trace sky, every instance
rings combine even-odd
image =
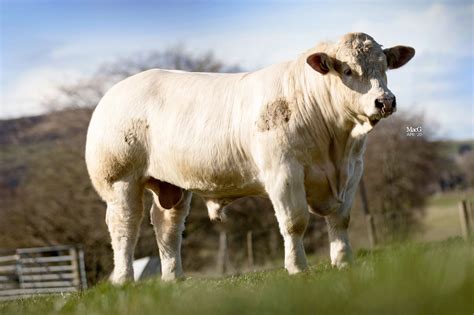
[[[401,110],[425,114],[427,129],[435,129],[435,137],[450,139],[474,138],[474,88],[473,84],[474,62],[474,37],[473,33],[474,3],[470,1],[240,1],[124,1],[99,0],[92,1],[0,0],[0,119],[40,114],[47,110],[41,101],[54,95],[57,86],[64,83],[72,83],[81,78],[95,73],[101,64],[152,50],[162,50],[182,44],[187,51],[198,54],[212,51],[218,59],[250,71],[291,59],[323,40],[337,41],[343,34],[356,31],[368,33],[384,46],[407,45],[416,48],[416,56],[405,67],[388,72],[389,87],[397,97],[397,104]]]

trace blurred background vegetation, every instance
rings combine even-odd
[[[104,93],[111,85],[128,76],[150,68],[161,68],[211,72],[240,72],[238,65],[227,65],[210,54],[193,55],[180,46],[168,50],[145,53],[104,65],[94,75],[73,84],[58,86],[58,96],[44,101],[44,106],[51,111],[45,115],[0,121],[0,144],[2,151],[0,158],[0,248],[30,247],[59,244],[82,244],[85,250],[88,280],[92,284],[108,276],[112,266],[111,248],[105,221],[105,206],[90,184],[84,160],[84,149],[87,126],[93,110]],[[460,234],[456,206],[459,199],[473,196],[474,172],[474,143],[472,139],[467,141],[441,141],[433,139],[429,127],[436,127],[421,115],[398,112],[388,120],[381,122],[369,136],[364,177],[370,210],[375,220],[379,242],[384,244],[409,239],[425,241],[439,239]],[[183,251],[184,268],[187,272],[214,273],[216,269],[216,260],[220,231],[227,231],[229,251],[229,272],[240,272],[246,269],[246,232],[252,230],[256,265],[263,267],[282,261],[282,242],[270,201],[260,198],[250,197],[239,200],[230,206],[228,224],[210,223],[203,201],[195,196],[184,234]],[[312,217],[305,239],[306,253],[318,255],[328,252],[325,225],[321,217]],[[358,194],[353,210],[350,232],[355,249],[369,247],[361,201]],[[136,258],[158,254],[148,212],[146,212],[136,253]],[[407,126],[423,126],[422,136],[407,137]]]

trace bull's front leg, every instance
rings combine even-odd
[[[297,163],[286,162],[271,170],[266,176],[266,190],[274,207],[279,225],[280,231],[284,239],[285,257],[285,268],[291,275],[302,271],[307,268],[307,264],[303,242],[303,236],[307,226],[309,217],[309,213],[307,208],[306,197],[304,186],[304,171],[302,166]]]
[[[351,175],[348,181],[347,189],[344,198],[344,202],[335,212],[330,214],[325,217],[328,229],[328,234],[330,245],[330,256],[332,265],[339,268],[347,267],[353,260],[351,246],[349,241],[348,230],[350,219],[350,212],[353,202],[363,171],[363,164],[361,157],[351,163],[355,163],[349,166],[349,172]]]
[[[351,247],[349,242],[348,231],[349,222],[350,218],[349,212],[347,209],[346,211],[333,213],[325,217],[328,229],[328,234],[330,245],[330,252],[331,264],[336,267],[341,268],[347,267],[352,261],[352,252]]]

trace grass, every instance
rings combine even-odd
[[[474,242],[465,242],[458,239],[452,239],[435,243],[394,245],[375,252],[364,251],[359,253],[355,264],[350,269],[339,271],[332,268],[325,261],[313,267],[306,273],[290,277],[282,269],[214,279],[191,279],[177,283],[164,283],[156,279],[117,287],[104,283],[84,292],[65,296],[40,297],[1,303],[0,314],[114,314],[256,314],[472,314],[474,310]]]

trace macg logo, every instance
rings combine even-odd
[[[411,126],[407,126],[406,129],[407,136],[422,136],[423,134],[423,130],[421,126],[415,127]]]

